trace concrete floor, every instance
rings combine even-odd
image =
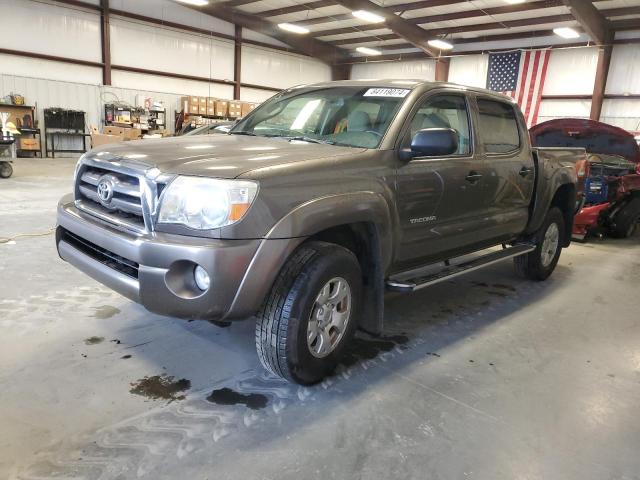
[[[564,252],[555,274],[545,283],[530,283],[516,278],[509,262],[411,295],[387,298],[387,338],[375,341],[361,335],[346,365],[321,385],[305,389],[265,376],[254,352],[252,321],[237,323],[228,328],[156,316],[104,288],[61,261],[56,255],[51,234],[0,244],[0,478],[149,479],[417,479],[640,479],[640,316],[638,310],[640,275],[640,238],[575,244]],[[71,187],[73,160],[33,160],[15,164],[15,177],[0,181],[0,237],[48,231],[53,225],[56,200]],[[173,376],[175,389],[144,390],[155,380],[169,382]],[[167,394],[168,399],[149,398],[153,394]]]

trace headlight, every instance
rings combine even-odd
[[[235,223],[241,219],[248,210],[256,195],[258,188],[258,183],[250,181],[211,179],[199,177],[180,176],[171,182],[163,193],[158,219],[158,223],[171,224],[181,224],[194,229],[203,230],[217,228]]]

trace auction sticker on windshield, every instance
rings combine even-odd
[[[366,96],[387,97],[395,97],[404,98],[411,91],[408,89],[386,88],[370,88],[365,92],[363,96],[368,97]]]

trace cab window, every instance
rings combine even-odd
[[[425,100],[411,120],[410,134],[405,143],[409,145],[414,135],[420,130],[432,128],[450,128],[455,130],[458,134],[458,149],[455,155],[469,155],[471,151],[470,132],[469,117],[466,102],[464,97],[456,95],[441,95]]]
[[[489,154],[501,154],[513,152],[519,150],[520,146],[520,139],[517,118],[513,106],[503,102],[479,98],[477,101],[479,113],[479,131],[482,139],[481,141],[484,146],[485,152]]]

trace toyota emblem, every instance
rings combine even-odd
[[[106,177],[101,177],[98,183],[96,192],[100,203],[106,207],[110,205],[113,195],[114,191],[113,182],[110,178]]]

